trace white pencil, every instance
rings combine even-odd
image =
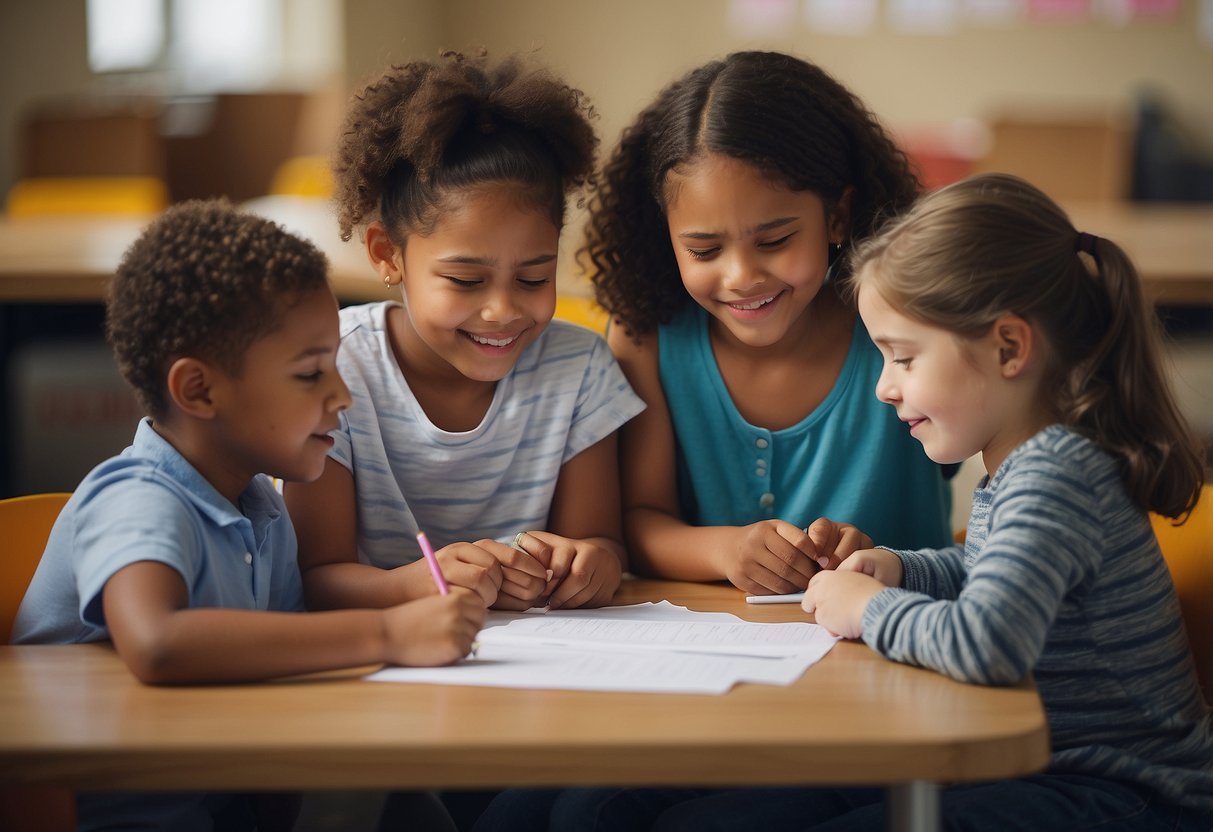
[[[750,604],[768,604],[791,603],[799,603],[803,600],[804,592],[787,594],[775,595],[746,596],[746,602]]]

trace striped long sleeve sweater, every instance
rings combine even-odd
[[[1013,452],[975,492],[965,545],[938,550],[896,551],[904,566],[903,587],[883,590],[868,604],[863,621],[864,642],[890,659],[930,668],[959,680],[982,684],[1010,684],[1032,671],[1046,712],[1053,745],[1049,771],[1086,774],[1139,784],[1173,803],[1213,810],[1213,718],[1200,693],[1171,579],[1146,515],[1131,502],[1122,485],[1114,458],[1067,427],[1048,427]]]

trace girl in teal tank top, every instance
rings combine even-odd
[[[597,300],[615,319],[607,340],[647,409],[620,431],[624,521],[633,572],[682,580],[727,581],[752,594],[788,593],[804,589],[811,575],[870,542],[906,547],[941,546],[949,541],[950,490],[942,473],[873,390],[883,361],[840,289],[849,278],[845,251],[915,199],[919,187],[904,157],[862,103],[819,68],[788,55],[745,51],[699,67],[664,90],[626,132],[607,165],[591,213],[586,249]],[[844,525],[812,524],[824,516]]]
[[[703,308],[692,305],[659,330],[659,372],[675,436],[680,515],[690,524],[744,526],[776,518],[802,528],[821,515],[859,527],[877,541],[911,549],[947,543],[951,533],[939,508],[948,491],[936,465],[924,464],[920,443],[906,441],[908,435],[895,410],[877,400],[872,392],[884,362],[860,321],[856,321],[843,367],[834,386],[821,403],[798,423],[776,431],[748,423],[737,410],[713,356],[709,335],[709,315]],[[876,471],[882,480],[901,483],[899,488],[883,488],[873,479]],[[723,460],[735,461],[732,475],[722,477]]]

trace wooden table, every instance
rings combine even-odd
[[[1143,279],[1147,294],[1157,303],[1176,305],[1213,306],[1213,206],[1205,204],[1106,202],[1075,202],[1064,205],[1072,221],[1079,230],[1109,238],[1122,247],[1134,261]]]
[[[112,276],[124,252],[152,217],[79,216],[75,217],[35,217],[14,219],[0,218],[0,303],[31,303],[102,302],[106,283]],[[357,238],[347,243],[341,242],[331,205],[325,200],[269,197],[249,203],[247,208],[281,223],[286,229],[313,241],[330,260],[330,278],[335,292],[343,302],[364,302],[385,299],[393,296],[377,279]]]
[[[126,248],[149,218],[54,218],[0,219],[0,302],[75,302],[100,301],[105,284]],[[1187,305],[1213,305],[1213,205],[1143,204],[1125,203],[1076,203],[1065,206],[1079,229],[1116,239],[1136,261],[1151,296],[1159,302]],[[324,200],[266,196],[245,206],[278,221],[316,243],[329,256],[335,292],[345,302],[364,302],[390,296],[376,280],[358,240],[341,243],[330,203]]]
[[[172,688],[144,686],[135,680],[108,645],[0,647],[0,784],[59,783],[76,788],[237,790],[622,785],[890,784],[908,828],[930,829],[937,808],[935,782],[1006,778],[1041,770],[1049,754],[1046,719],[1032,686],[992,688],[956,683],[932,672],[886,661],[861,643],[843,642],[790,687],[742,684],[724,696],[567,692],[365,682],[353,674],[266,684]],[[668,597],[693,609],[728,611],[754,621],[804,620],[796,605],[751,606],[730,586],[627,580],[617,598],[620,604]]]

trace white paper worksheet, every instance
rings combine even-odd
[[[432,668],[389,668],[368,676],[369,680],[548,689],[723,694],[739,682],[787,685],[796,680],[807,668],[826,655],[838,639],[813,623],[763,624],[748,622],[726,613],[698,613],[664,602],[593,610],[568,610],[539,615],[492,613],[480,636],[477,654],[451,666]]]

